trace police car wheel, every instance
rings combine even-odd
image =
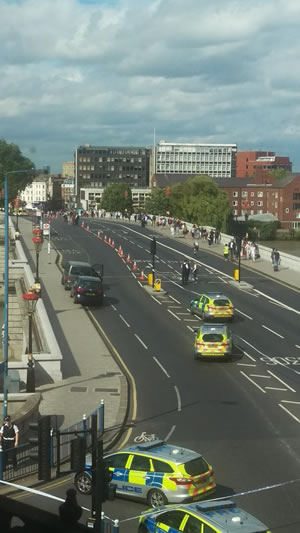
[[[157,507],[162,505],[166,505],[168,502],[166,496],[160,490],[154,489],[148,493],[147,498],[147,503],[153,507]]]
[[[91,479],[89,475],[85,473],[81,473],[76,476],[75,480],[75,484],[77,489],[80,493],[88,495],[91,494],[92,484]]]

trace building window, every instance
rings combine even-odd
[[[253,202],[252,200],[250,203],[251,206],[254,206],[255,204],[254,200]]]
[[[300,203],[294,203],[293,206],[293,210],[300,210]]]
[[[289,213],[289,208],[285,208],[285,213]]]
[[[238,204],[238,202],[237,201],[233,201],[232,204],[233,206],[237,206]]]
[[[278,198],[278,192],[275,192],[275,198]]]
[[[255,193],[253,192],[251,192],[251,197],[254,197]]]
[[[263,206],[263,202],[261,201],[257,201],[257,206]]]
[[[263,191],[258,191],[257,193],[257,197],[263,197]]]
[[[300,200],[300,193],[293,193],[293,200]]]
[[[241,193],[242,197],[243,198],[247,198],[248,196],[248,191],[242,191],[242,195]]]
[[[233,197],[238,197],[239,193],[238,195],[238,191],[234,191],[232,194]]]

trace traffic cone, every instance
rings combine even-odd
[[[133,263],[133,265],[132,270],[135,271],[137,270],[137,265],[135,260]]]
[[[119,245],[118,252],[119,256],[122,252],[122,248],[121,245]]]
[[[107,242],[107,237],[108,236],[104,235],[104,240],[103,238],[104,242]]]
[[[84,228],[84,222],[82,222],[81,225],[82,228]]]
[[[121,248],[119,252],[119,256],[120,258],[124,258],[124,254],[122,248]]]
[[[130,254],[129,253],[126,259],[126,263],[130,263],[131,262],[130,258]]]
[[[146,280],[147,279],[145,275],[144,276],[144,271],[142,268],[141,273],[139,277],[140,280]]]
[[[112,246],[111,245],[111,237],[109,237],[108,241],[108,245]]]
[[[89,229],[89,225],[87,225],[86,230],[88,233]]]
[[[111,245],[112,248],[114,248],[114,240],[112,240]]]
[[[97,232],[97,237],[100,238],[100,231]]]

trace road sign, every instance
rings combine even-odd
[[[50,229],[50,224],[48,223],[43,223],[43,232],[44,236],[45,236],[49,235]]]

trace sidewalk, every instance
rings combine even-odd
[[[100,406],[101,400],[104,400],[104,429],[116,428],[112,433],[119,433],[127,415],[129,389],[127,379],[114,356],[108,340],[104,341],[84,309],[80,306],[75,306],[68,292],[64,290],[61,284],[61,272],[56,263],[56,252],[52,248],[50,264],[46,242],[40,254],[40,276],[42,283],[42,292],[46,290],[55,312],[57,320],[62,330],[69,348],[66,360],[63,360],[62,367],[69,376],[61,381],[42,385],[36,384],[36,390],[41,393],[40,414],[46,414],[57,415],[60,428],[66,428],[82,419],[83,414],[89,415]],[[19,225],[21,236],[35,264],[35,252],[32,240],[32,221],[19,217]]]
[[[285,267],[283,263],[279,268],[278,272],[272,271],[271,256],[269,262],[261,258],[254,261],[241,259],[241,268],[249,270],[268,277],[292,287],[300,290],[300,273],[287,267]],[[150,226],[148,223],[147,228],[157,232],[158,233],[175,241],[179,241],[193,249],[194,239],[189,235],[185,237],[183,235],[177,236],[172,235],[170,229],[167,227],[163,228],[162,226]],[[201,261],[201,250],[204,250],[209,253],[223,257],[223,243],[208,245],[208,242],[199,238],[198,241],[200,253],[198,257]],[[237,262],[232,262],[233,269],[237,267]],[[132,222],[135,226],[140,224]]]

